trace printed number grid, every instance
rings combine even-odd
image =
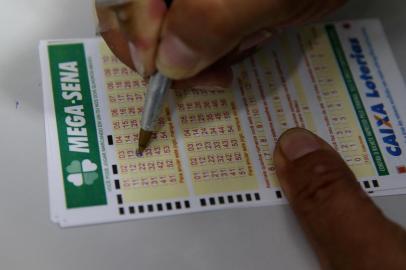
[[[301,33],[300,38],[306,52],[305,56],[310,66],[309,71],[314,78],[316,85],[317,96],[324,114],[326,115],[325,122],[329,130],[331,142],[335,149],[339,152],[358,178],[370,177],[375,175],[374,167],[370,158],[359,127],[357,124],[357,120],[350,100],[338,66],[328,38],[323,27],[305,28]]]
[[[253,190],[257,189],[257,181],[248,152],[245,138],[237,112],[232,91],[221,89],[217,90],[195,89],[175,90],[176,104],[181,132],[185,145],[189,166],[192,176],[193,189],[197,195],[201,195],[225,192],[238,192],[246,190]]]
[[[201,89],[175,90],[174,94],[177,119],[171,119],[171,114],[168,108],[164,109],[157,138],[145,152],[143,158],[137,157],[135,146],[138,141],[138,133],[144,98],[145,82],[132,71],[119,63],[106,47],[102,50],[107,89],[114,132],[113,138],[117,151],[121,184],[124,189],[124,199],[167,199],[188,195],[172,121],[177,121],[179,128],[179,135],[183,137],[187,166],[190,173],[193,192],[199,196],[221,193],[240,192],[258,190],[258,179],[263,179],[265,188],[279,188],[272,159],[272,152],[278,136],[288,128],[296,126],[304,127],[315,132],[318,130],[306,91],[314,91],[316,99],[311,105],[319,107],[324,122],[317,125],[324,125],[331,143],[341,154],[359,178],[374,176],[374,168],[361,135],[354,112],[327,36],[322,28],[308,27],[293,36],[285,35],[275,42],[277,47],[262,51],[238,66],[237,83],[237,91],[241,98],[249,125],[247,134],[244,134],[236,107],[235,92],[224,89]],[[245,136],[253,136],[255,152],[250,154],[259,160],[261,171],[254,171]],[[299,58],[305,61],[300,74],[295,65]],[[305,89],[304,77],[313,84],[313,89]],[[142,190],[149,189],[155,191],[147,193]]]
[[[113,130],[113,141],[116,151],[116,157],[118,164],[119,179],[124,201],[126,203],[156,200],[163,200],[188,196],[188,192],[179,158],[179,153],[175,137],[173,124],[170,117],[169,109],[165,106],[162,116],[158,122],[158,131],[154,136],[150,146],[146,149],[141,157],[137,155],[138,136],[144,101],[145,81],[133,71],[118,61],[104,43],[101,44],[101,50],[107,96],[109,101],[110,113]]]

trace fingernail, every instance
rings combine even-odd
[[[175,79],[183,78],[189,75],[194,75],[194,71],[198,65],[201,58],[181,40],[177,37],[169,34],[163,38],[159,48],[157,62],[158,69],[166,75]]]
[[[139,74],[144,77],[145,73],[145,69],[142,61],[141,60],[141,56],[138,49],[136,47],[132,42],[129,42],[129,49],[131,58],[133,62],[134,66]]]
[[[99,23],[96,27],[96,35],[99,35],[103,33],[107,32],[113,29],[114,28],[110,25],[112,24],[104,23]]]
[[[279,145],[281,150],[286,158],[292,161],[300,158],[311,153],[321,149],[322,147],[316,137],[311,132],[304,129],[299,128],[295,128],[289,130],[282,135],[279,141]]]

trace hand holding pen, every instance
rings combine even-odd
[[[109,12],[112,23],[116,25],[120,31],[126,35],[132,63],[141,75],[145,75],[144,65],[139,62],[140,58],[135,44],[144,49],[145,49],[145,56],[150,58],[154,56],[154,52],[153,48],[148,48],[148,42],[137,37],[136,30],[146,23],[142,21],[145,16],[155,18],[154,14],[147,8],[145,11],[145,2],[141,1],[115,0],[95,0],[100,12]],[[146,94],[139,135],[137,153],[141,155],[149,143],[155,128],[156,123],[159,118],[167,91],[171,85],[171,80],[157,71],[150,77],[149,85]],[[156,32],[159,30],[160,20],[156,20],[151,27],[154,31],[151,42],[157,42],[157,36]],[[169,0],[165,3],[169,8],[171,1]],[[163,2],[155,1],[162,6]],[[158,8],[162,11],[162,7]]]
[[[141,75],[146,76],[152,75],[158,70],[167,77],[174,80],[181,80],[200,77],[197,83],[201,84],[205,80],[215,81],[218,73],[246,53],[271,36],[274,30],[284,26],[301,24],[318,18],[342,4],[343,0],[331,0],[327,1],[315,0],[298,1],[290,0],[256,0],[252,1],[242,0],[174,0],[169,9],[163,0],[98,0],[101,4],[97,5],[100,32],[112,50],[124,63],[138,71]],[[105,4],[116,3],[113,7]]]
[[[269,37],[272,30],[277,27],[298,24],[317,18],[341,4],[342,0],[309,0],[305,1],[283,0],[175,0],[169,12],[162,0],[136,0],[129,2],[125,1],[115,9],[101,4],[98,8],[102,34],[112,50],[123,62],[145,75],[155,74],[156,69],[169,78],[179,80],[193,77],[200,84],[213,79],[230,61]],[[294,211],[319,258],[322,269],[406,269],[406,233],[402,228],[385,218],[380,211],[363,192],[350,169],[336,152],[325,142],[310,132],[299,128],[289,130],[282,135],[275,148],[274,159],[277,175]],[[158,81],[157,85],[164,84]]]
[[[168,78],[179,80],[194,77],[195,84],[217,84],[223,87],[232,76],[230,66],[234,62],[253,51],[256,46],[271,36],[271,30],[290,21],[297,23],[314,17],[333,8],[343,1],[339,0],[320,4],[324,1],[316,0],[298,4],[293,1],[263,1],[258,0],[254,3],[241,0],[234,2],[231,6],[229,1],[198,1],[178,0],[173,3],[173,7],[169,11],[170,0],[96,0],[100,23],[100,31],[114,53],[127,64],[135,69],[143,76],[152,75],[146,97],[140,132],[139,148],[141,152],[145,149],[154,130],[154,123],[158,119],[165,95],[166,90],[170,87],[171,82]],[[294,16],[296,11],[301,11],[300,16]]]

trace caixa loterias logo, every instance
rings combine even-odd
[[[382,90],[375,81],[372,71],[368,63],[359,39],[355,37],[349,38],[351,49],[350,58],[354,60],[358,67],[358,77],[362,85],[361,91],[367,99],[368,99],[375,104],[369,106],[375,120],[375,124],[378,129],[379,134],[384,144],[384,148],[388,154],[394,157],[398,157],[403,153],[399,143],[390,118],[385,106],[381,99],[382,94]]]

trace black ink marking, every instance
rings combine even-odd
[[[139,157],[143,157],[143,152],[138,149],[136,151],[136,156]]]
[[[216,198],[210,197],[209,199],[210,205],[215,205],[216,204],[215,199]]]
[[[157,209],[158,211],[162,211],[163,209],[163,207],[161,203],[157,204]]]
[[[115,188],[115,189],[119,190],[120,188],[120,181],[117,179],[114,180]]]
[[[122,196],[123,195],[119,194],[117,196],[117,202],[119,205],[124,203],[123,202]]]
[[[181,209],[181,204],[178,200],[176,203],[175,201],[175,205],[176,209]]]
[[[377,188],[378,186],[379,188],[379,184],[378,180],[375,179],[373,180],[372,181],[373,186]]]
[[[154,210],[154,208],[152,204],[150,204],[147,206],[148,212],[153,212]]]
[[[113,145],[114,141],[113,143],[113,136],[111,135],[109,135],[107,136],[108,142],[109,145]]]
[[[242,195],[240,194],[237,195],[237,200],[238,202],[242,202],[243,200]]]
[[[135,208],[132,206],[129,207],[129,212],[130,214],[134,214],[135,212]]]
[[[118,174],[118,170],[117,165],[112,165],[112,168],[113,174]]]

